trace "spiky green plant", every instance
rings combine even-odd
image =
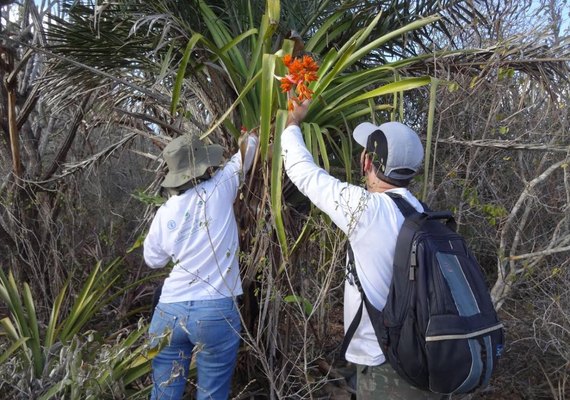
[[[126,392],[126,387],[150,371],[150,361],[157,349],[150,350],[143,338],[147,325],[142,321],[124,337],[116,338],[114,344],[108,343],[110,334],[87,330],[104,308],[132,284],[122,290],[111,290],[122,274],[122,264],[119,258],[105,266],[100,261],[95,265],[69,309],[61,307],[68,293],[68,283],[63,287],[54,302],[47,326],[38,320],[34,299],[28,283],[19,285],[10,271],[7,276],[0,268],[0,297],[9,311],[9,315],[0,320],[0,335],[5,338],[5,350],[0,358],[0,365],[14,365],[18,367],[12,372],[13,382],[6,377],[6,371],[2,371],[7,385],[18,386],[21,391],[31,396],[46,399],[64,396],[74,399],[98,398],[102,395],[109,396],[113,391]],[[22,387],[23,382],[28,382],[29,387]],[[42,383],[34,386],[33,381]]]
[[[285,95],[279,92],[274,76],[284,74],[280,59],[285,53],[310,52],[320,63],[319,80],[312,85],[316,97],[303,128],[306,143],[317,161],[334,175],[351,182],[354,158],[350,135],[351,128],[361,120],[407,120],[413,107],[408,103],[412,93],[423,104],[417,114],[428,112],[418,125],[427,128],[424,195],[429,181],[431,127],[435,110],[436,89],[446,85],[430,75],[430,62],[452,54],[432,51],[432,38],[447,34],[446,23],[458,16],[468,23],[476,14],[468,6],[479,2],[450,2],[449,14],[444,10],[441,18],[434,15],[441,10],[437,1],[207,1],[180,2],[164,0],[136,2],[124,0],[97,8],[73,1],[66,2],[68,15],[54,22],[49,30],[50,48],[58,62],[53,68],[57,73],[46,79],[56,98],[78,90],[98,90],[114,111],[152,123],[157,137],[164,141],[185,131],[191,131],[234,148],[241,126],[260,131],[260,159],[237,208],[242,232],[242,247],[248,254],[244,257],[246,285],[253,280],[268,294],[258,321],[259,336],[269,338],[263,343],[252,335],[249,341],[259,347],[258,357],[267,376],[278,375],[270,384],[271,392],[284,393],[276,381],[287,375],[274,372],[276,337],[278,323],[270,317],[279,314],[281,297],[286,304],[298,305],[303,324],[310,323],[319,311],[316,303],[294,279],[299,276],[298,267],[309,263],[311,255],[301,253],[319,229],[328,231],[318,249],[319,265],[333,269],[337,260],[330,248],[338,249],[339,238],[328,220],[309,208],[302,208],[303,202],[282,173],[279,137],[285,121]],[[458,52],[469,67],[479,72],[486,61],[498,53],[495,49]],[[150,193],[156,189],[157,179],[149,188]],[[97,104],[103,111],[104,101]]]
[[[303,260],[298,252],[306,247],[305,241],[320,229],[334,230],[330,222],[317,216],[314,210],[301,212],[302,218],[294,218],[299,202],[290,183],[283,177],[279,139],[286,117],[286,96],[279,91],[275,77],[285,74],[280,57],[288,53],[310,52],[320,63],[319,80],[312,85],[315,95],[304,129],[306,143],[317,161],[333,174],[351,182],[354,156],[350,135],[351,128],[362,119],[405,119],[404,93],[429,85],[432,79],[419,68],[412,72],[407,72],[433,55],[409,56],[420,47],[412,44],[415,33],[433,26],[443,26],[437,16],[420,17],[423,12],[409,13],[409,2],[380,2],[377,6],[351,1],[204,1],[182,2],[156,0],[135,4],[130,1],[113,2],[96,9],[77,2],[66,2],[67,17],[54,20],[48,30],[49,48],[59,58],[51,67],[57,72],[46,79],[55,99],[65,99],[72,90],[96,90],[110,93],[98,97],[113,106],[114,112],[135,113],[145,121],[160,122],[160,136],[173,136],[185,131],[199,133],[202,137],[233,146],[243,125],[248,130],[258,130],[260,137],[260,158],[237,210],[243,235],[242,246],[250,254],[244,264],[244,287],[261,276],[260,284],[273,301],[265,302],[257,323],[262,333],[247,337],[268,379],[271,393],[286,393],[280,386],[297,383],[276,382],[284,375],[273,371],[274,357],[270,341],[278,328],[277,321],[263,319],[280,308],[279,297],[291,294],[287,299],[302,299],[304,314],[311,299],[298,291],[286,279]],[[337,248],[338,236],[331,233],[323,237],[336,243],[323,243],[323,248]],[[425,6],[425,15],[433,14],[435,2],[416,2]],[[323,253],[323,264],[333,266],[333,251]],[[311,10],[313,14],[304,16],[300,11]],[[317,313],[304,316],[315,319]]]
[[[274,34],[277,30],[280,10],[278,1],[269,2],[258,26],[237,37],[219,18],[205,0],[198,3],[209,32],[194,33],[190,38],[176,78],[171,111],[175,111],[179,106],[180,95],[184,90],[185,77],[192,71],[199,71],[206,61],[191,60],[192,51],[199,45],[207,50],[211,55],[207,63],[221,62],[227,73],[225,77],[236,91],[236,99],[221,117],[216,120],[201,137],[206,137],[223,124],[233,132],[239,131],[232,121],[240,121],[248,129],[259,130],[261,159],[264,163],[271,159],[270,186],[272,218],[285,262],[289,256],[289,245],[282,215],[282,200],[281,157],[279,146],[279,136],[285,122],[285,95],[280,93],[274,84],[276,75],[284,75],[280,57],[295,52],[295,45],[303,42],[299,38],[296,42],[286,40],[278,51],[271,51],[275,44]],[[313,84],[314,98],[304,129],[311,149],[316,159],[320,158],[326,168],[330,169],[330,160],[339,160],[346,173],[345,179],[351,179],[351,167],[352,152],[348,132],[353,124],[363,118],[376,120],[378,110],[393,111],[396,118],[403,120],[406,116],[397,113],[399,95],[405,91],[428,85],[431,81],[428,76],[405,77],[403,71],[405,67],[417,62],[417,58],[396,61],[364,70],[353,68],[372,52],[394,39],[437,21],[439,17],[429,17],[420,19],[379,37],[372,36],[380,22],[386,18],[380,11],[371,21],[349,37],[340,49],[331,49],[318,57],[321,61],[318,81]],[[335,13],[322,23],[322,27],[304,47],[307,52],[326,47],[326,28],[337,26],[344,13]],[[269,153],[269,142],[273,142],[273,151]],[[252,55],[249,59],[244,59],[243,53]]]

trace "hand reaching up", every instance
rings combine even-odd
[[[306,115],[307,115],[308,109],[311,103],[311,100],[305,100],[300,103],[294,100],[292,101],[293,107],[288,113],[288,116],[286,126],[295,125],[299,126],[301,122],[305,119]]]

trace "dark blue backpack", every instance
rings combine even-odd
[[[401,196],[388,192],[406,219],[397,238],[393,277],[385,308],[380,312],[368,300],[360,284],[356,279],[363,301],[345,336],[341,352],[343,357],[361,318],[363,305],[366,306],[381,348],[387,360],[401,377],[417,388],[443,394],[469,393],[488,384],[503,349],[503,329],[493,305],[482,269],[468,248],[463,238],[455,232],[455,222],[451,213],[426,211],[420,214]],[[356,278],[353,255],[349,248],[349,267]]]

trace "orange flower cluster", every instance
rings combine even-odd
[[[283,62],[288,69],[288,74],[284,77],[280,79],[282,92],[290,92],[294,86],[297,97],[291,97],[288,102],[288,109],[292,111],[293,105],[292,101],[296,101],[301,102],[308,99],[311,99],[313,91],[308,88],[309,83],[317,80],[318,76],[316,72],[318,69],[318,65],[312,57],[306,55],[301,58],[294,58],[288,54],[283,57]]]

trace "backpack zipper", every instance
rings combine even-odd
[[[413,240],[415,241],[412,244],[411,253],[410,257],[411,257],[410,261],[409,280],[414,281],[415,279],[417,263],[417,240]]]
[[[447,340],[451,340],[468,339],[483,335],[494,331],[503,328],[503,323],[499,323],[495,325],[488,328],[482,329],[475,332],[471,332],[467,334],[450,334],[446,335],[426,336],[425,341],[428,342]]]

